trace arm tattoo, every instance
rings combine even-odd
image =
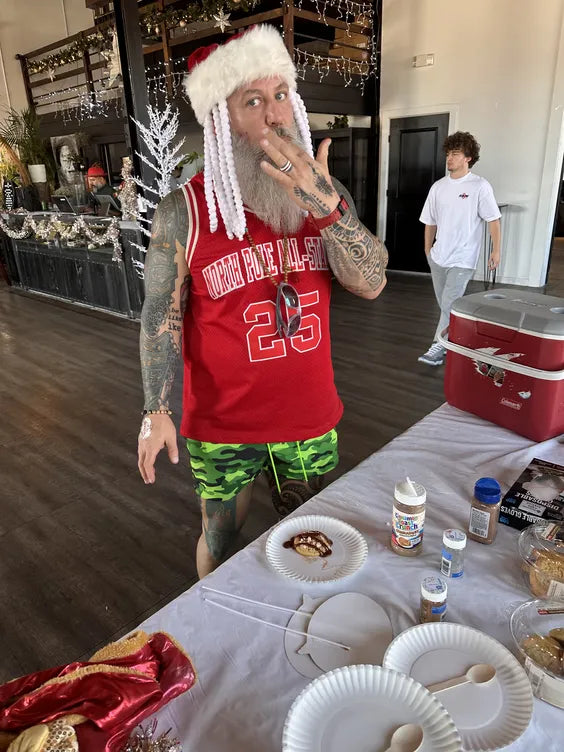
[[[302,201],[310,212],[313,210],[315,212],[325,216],[331,213],[331,210],[328,204],[321,199],[305,191],[296,185],[294,188],[294,193],[298,199]]]
[[[382,242],[368,231],[362,223],[348,210],[339,221],[321,231],[328,258],[329,263],[338,281],[347,289],[355,294],[368,296],[379,289],[385,281],[385,271],[388,260],[387,250]]]
[[[145,410],[168,409],[168,402],[174,379],[177,363],[182,347],[182,323],[188,295],[189,276],[184,255],[188,231],[188,218],[184,196],[180,189],[165,197],[157,208],[152,226],[152,235],[145,266],[145,298],[141,315],[140,350],[141,366],[145,399]]]

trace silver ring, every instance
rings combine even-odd
[[[293,165],[289,159],[283,166],[278,169],[283,173],[288,173],[293,169]]]

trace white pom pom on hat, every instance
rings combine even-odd
[[[215,105],[225,100],[235,91],[242,86],[258,79],[279,76],[286,82],[290,89],[296,90],[297,75],[295,66],[285,46],[281,35],[274,27],[265,24],[254,26],[230,38],[222,45],[215,44],[199,48],[188,59],[188,72],[184,80],[184,87],[199,123],[203,125],[206,117]]]

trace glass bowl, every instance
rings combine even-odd
[[[526,583],[532,595],[538,598],[547,598],[564,600],[564,522],[558,522],[540,521],[529,526],[522,531],[519,537],[518,546]]]
[[[510,627],[512,636],[532,685],[533,693],[538,697],[560,708],[564,708],[564,603],[559,600],[536,599],[519,605],[514,611],[510,620]],[[549,613],[555,611],[561,613]]]

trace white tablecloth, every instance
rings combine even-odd
[[[309,501],[298,513],[317,513],[335,516],[359,528],[369,544],[368,561],[352,578],[328,585],[306,585],[289,580],[270,569],[264,555],[265,535],[249,545],[204,580],[209,587],[293,608],[301,605],[303,592],[315,596],[350,591],[363,592],[378,601],[389,614],[395,635],[418,622],[419,588],[422,576],[438,573],[443,529],[450,527],[466,528],[474,480],[485,475],[497,478],[505,491],[534,456],[564,464],[564,444],[555,439],[537,445],[530,441],[445,404]],[[150,632],[163,629],[177,639],[192,657],[199,679],[192,690],[176,699],[158,713],[161,732],[171,727],[181,740],[185,752],[280,751],[283,724],[290,705],[308,682],[288,663],[283,646],[283,633],[204,604],[199,583],[145,621],[140,627]],[[464,577],[449,588],[447,620],[479,628],[513,649],[508,617],[515,606],[531,597],[523,584],[517,551],[517,531],[501,525],[495,543],[490,546],[468,541]],[[424,554],[414,559],[397,556],[388,547],[394,483],[408,475],[427,488]],[[536,699],[533,718],[527,732],[507,749],[517,752],[562,752],[564,748],[564,712]],[[221,598],[225,604],[286,625],[288,615]]]

